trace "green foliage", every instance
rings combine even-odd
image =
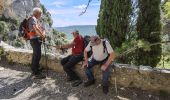
[[[50,13],[47,12],[47,20],[50,26],[52,26],[53,22],[53,19],[52,21]]]
[[[139,0],[139,7],[140,11],[139,12],[139,16],[137,22],[137,30],[138,34],[137,39],[139,40],[143,40],[137,45],[144,46],[146,44],[150,44],[158,42],[161,42],[160,33],[161,29],[160,16],[160,0]],[[149,48],[150,47],[144,47],[147,49],[140,49],[136,50],[137,58],[136,56],[137,65],[149,65],[153,67],[156,67],[157,63],[160,61],[161,55],[161,45],[156,45]],[[144,41],[148,41],[146,43],[142,42]]]
[[[149,45],[152,45],[148,42],[149,41],[139,40],[137,44],[138,48],[144,49],[142,50],[147,52],[151,51],[151,46]]]
[[[4,55],[4,50],[1,46],[0,48],[0,57],[3,53]]]
[[[170,2],[169,1],[165,3],[162,7],[162,11],[163,11],[165,16],[163,16],[167,19],[170,19]]]
[[[43,16],[44,15],[41,19],[41,21],[46,22],[48,22],[49,26],[51,27],[53,23],[53,20],[51,19],[51,15],[48,11],[47,13],[47,10],[44,5],[41,4],[41,8],[43,12]]]
[[[133,56],[135,52],[136,48],[137,42],[136,40],[132,40],[130,41],[126,41],[123,43],[122,43],[121,47],[118,47],[113,50],[118,54],[116,54],[117,56],[117,60],[116,58],[117,62],[124,62],[130,64],[134,64],[135,61],[134,60],[135,57]]]
[[[130,16],[132,12],[132,5],[131,0],[102,0],[101,3],[99,15],[98,14],[99,18],[97,21],[97,25],[96,29],[97,33],[100,37],[108,38],[113,48],[117,50],[119,54],[120,53],[123,52],[128,45],[129,45],[131,40],[127,40],[126,37],[128,37],[127,35],[129,32],[131,18]],[[125,63],[127,63],[127,59],[128,60],[125,55],[119,59],[118,58],[118,62]],[[131,37],[130,35],[129,38]]]
[[[8,22],[13,24],[17,26],[19,25],[19,19],[17,18],[6,18],[3,14],[2,17],[0,19],[2,21]]]
[[[43,4],[40,5],[40,6],[42,10],[43,14],[46,14],[47,10]]]
[[[16,47],[21,47],[25,44],[24,43],[21,39],[17,38],[16,40],[15,38],[14,45]]]
[[[7,26],[6,22],[2,21],[0,21],[0,34],[4,35],[8,30],[8,24]]]
[[[132,11],[131,6],[131,0],[102,0],[99,14],[99,19],[97,21],[97,25],[96,30],[98,35],[102,37],[107,37],[111,43],[111,44],[113,48],[120,47],[121,47],[122,43],[125,41],[126,35],[128,32],[129,25],[130,19],[130,15]]]
[[[9,28],[6,22],[2,21],[0,21],[0,33],[2,37],[3,42],[4,41],[7,41],[8,37],[7,31],[8,33],[9,29]]]
[[[53,40],[56,45],[64,44],[68,42],[65,38],[66,34],[65,36],[65,33],[61,33],[59,32],[55,29],[53,29],[53,39],[55,40]]]
[[[150,51],[152,46],[152,44],[151,44],[147,41],[141,40],[137,40],[137,41],[134,39],[130,40],[132,41],[127,41],[121,44],[123,45],[119,48],[116,48],[115,51],[116,52],[118,56],[116,56],[120,59],[117,59],[118,61],[121,60],[124,62],[128,63],[129,64],[135,64],[136,62],[136,51],[139,49],[141,49],[145,51]]]

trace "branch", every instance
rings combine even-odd
[[[85,11],[83,11],[78,15],[80,16],[84,14],[85,12],[86,14],[87,8],[88,8],[90,3],[92,0],[89,0],[87,5],[84,10]]]
[[[164,0],[161,5],[162,6],[163,6],[167,3],[165,2],[168,2],[168,0]]]

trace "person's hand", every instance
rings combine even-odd
[[[46,35],[43,35],[41,37],[44,41],[46,37]]]
[[[101,66],[101,70],[104,71],[108,68],[108,65],[104,64]]]
[[[83,68],[88,67],[88,60],[85,60],[83,63],[83,67],[82,65]]]

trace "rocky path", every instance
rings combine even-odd
[[[118,86],[118,93],[116,94],[115,90],[115,86],[113,85],[110,86],[110,92],[106,95],[102,93],[101,85],[99,83],[101,82],[99,82],[94,85],[87,88],[84,88],[82,83],[80,86],[76,87],[71,87],[71,83],[65,82],[65,75],[61,73],[57,73],[52,71],[49,71],[49,73],[48,78],[40,80],[36,79],[31,79],[30,75],[31,75],[29,67],[24,67],[21,65],[12,65],[0,64],[0,99],[3,100],[9,99],[12,100],[170,100],[170,98],[164,93],[161,94],[161,95],[157,93],[153,93],[132,88],[125,88]]]

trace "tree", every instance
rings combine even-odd
[[[102,37],[107,37],[109,40],[113,48],[121,47],[122,44],[125,40],[127,32],[128,32],[130,20],[130,15],[132,10],[131,7],[131,0],[102,0],[99,14],[99,19],[97,21],[97,25],[96,30],[98,35]]]
[[[113,48],[118,51],[120,53],[119,51],[123,51],[119,49],[123,48],[122,47],[122,45],[126,40],[127,34],[129,33],[130,27],[131,18],[132,8],[132,4],[131,0],[102,0],[101,3],[99,15],[98,14],[99,18],[97,21],[97,25],[96,30],[97,34],[101,37],[107,38],[110,42]],[[127,63],[127,60],[125,56],[121,56],[123,57],[117,59],[117,61],[123,63]],[[118,48],[119,50],[117,50]]]
[[[160,33],[161,29],[160,16],[160,0],[139,0],[139,16],[137,22],[137,30],[138,34],[137,39],[140,40],[146,41],[150,43],[161,42]],[[156,46],[152,46],[150,51],[146,51],[142,49],[137,50],[137,56],[136,60],[138,65],[149,65],[153,67],[156,67],[157,63],[160,61],[161,55],[161,45],[154,45]]]

